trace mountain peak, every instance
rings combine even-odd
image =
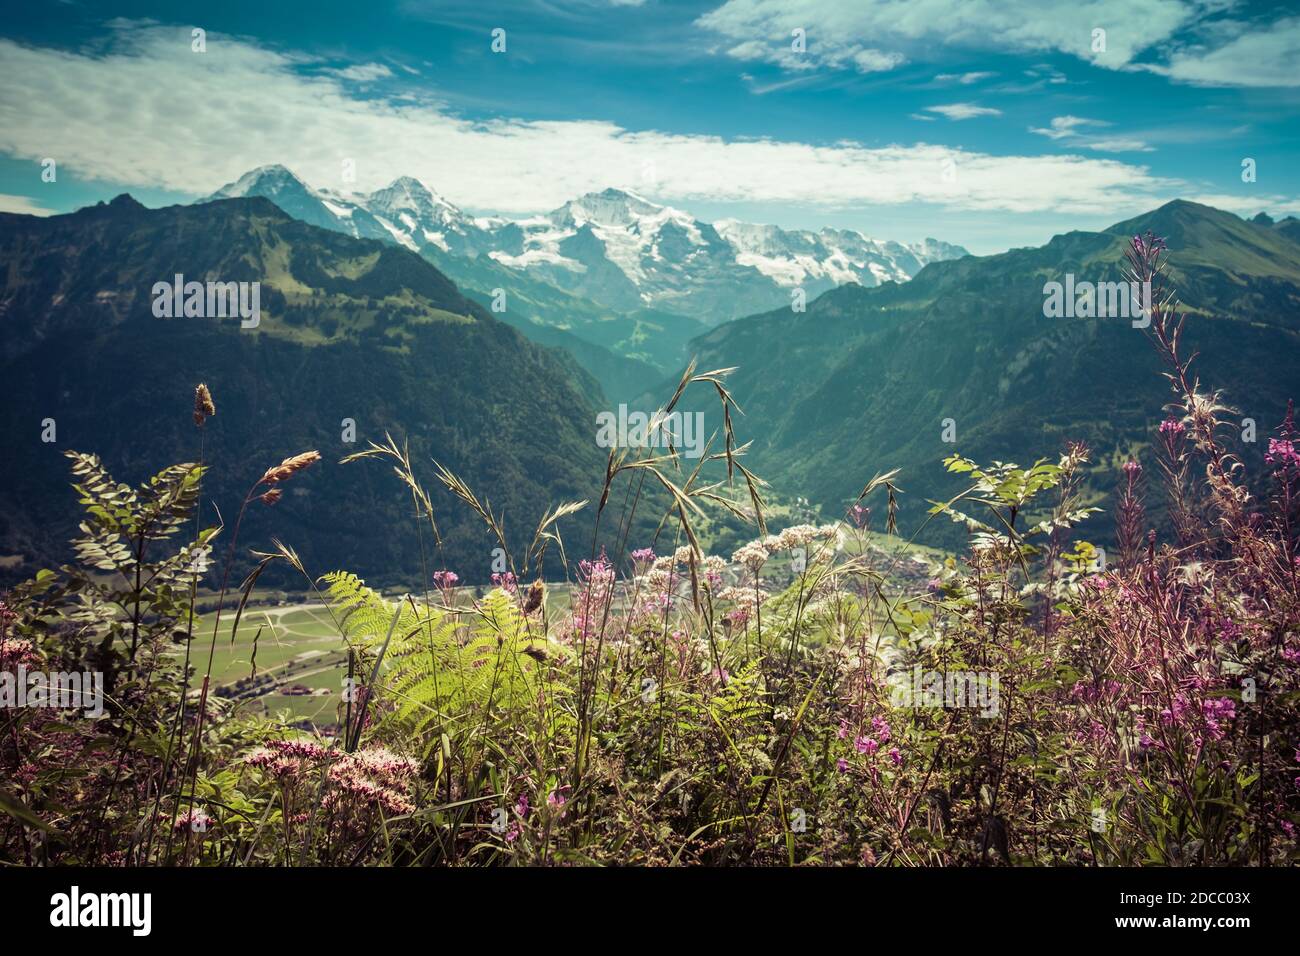
[[[405,209],[417,210],[438,207],[458,211],[455,206],[421,180],[415,177],[403,175],[395,179],[387,186],[372,193],[369,198],[373,202],[390,210]]]
[[[589,192],[565,204],[564,209],[585,211],[591,214],[587,217],[598,221],[612,213],[619,214],[620,219],[630,216],[640,216],[653,215],[661,212],[668,207],[653,202],[627,189],[612,187],[599,191]]]
[[[265,195],[281,192],[287,189],[311,193],[310,187],[287,167],[279,164],[269,164],[256,167],[243,175],[237,180],[222,187],[212,195],[216,198],[235,198],[245,196],[255,192]]]

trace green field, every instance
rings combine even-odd
[[[304,719],[319,723],[333,723],[346,666],[345,646],[328,612],[318,606],[293,605],[247,608],[232,642],[233,611],[224,612],[212,664],[213,687],[228,688],[253,676],[255,663],[257,677],[272,677],[277,686],[296,684],[329,691],[328,695],[302,696],[273,692],[237,702],[241,708],[275,712],[288,711],[294,720]],[[201,616],[196,625],[192,660],[200,674],[205,671],[215,614]]]

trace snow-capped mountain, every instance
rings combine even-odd
[[[274,202],[286,213],[305,222],[362,238],[374,238],[395,242],[417,251],[427,244],[432,244],[446,252],[471,256],[492,249],[492,237],[478,226],[474,220],[414,177],[400,177],[388,186],[367,195],[355,194],[345,195],[334,190],[312,188],[283,166],[269,165],[257,168],[218,190],[209,199],[261,196]]]
[[[714,225],[735,250],[737,261],[744,265],[751,266],[781,285],[787,287],[801,286],[813,295],[833,286],[853,282],[869,288],[886,281],[906,282],[929,262],[957,258],[969,254],[962,247],[928,238],[918,245],[872,239],[854,230],[825,228],[817,232],[806,230],[784,230],[775,226],[744,223],[734,220],[722,220]]]
[[[260,194],[297,219],[357,236],[396,242],[418,251],[432,246],[444,253],[467,258],[483,256],[611,309],[626,310],[649,308],[686,315],[713,324],[787,304],[793,287],[802,287],[810,299],[835,285],[853,282],[866,286],[909,279],[927,263],[967,255],[961,247],[931,239],[910,245],[872,239],[854,230],[803,231],[724,220],[713,225],[625,190],[610,189],[581,196],[544,215],[523,219],[473,218],[417,179],[405,176],[366,196],[311,188],[281,165],[257,168],[217,192],[211,199]]]

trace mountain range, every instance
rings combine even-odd
[[[625,190],[610,189],[581,196],[544,215],[521,219],[471,216],[415,178],[405,176],[368,195],[311,187],[282,165],[261,166],[218,190],[212,198],[266,197],[297,219],[357,237],[378,239],[403,245],[429,259],[471,296],[536,341],[567,349],[601,384],[612,404],[629,398],[685,365],[687,340],[718,323],[790,302],[795,286],[809,299],[845,281],[873,287],[883,281],[906,281],[928,262],[961,257],[965,249],[929,238],[917,246],[874,240],[852,230],[795,231],[729,220],[713,225]]]
[[[168,463],[197,458],[200,441],[188,414],[195,383],[208,382],[219,412],[205,427],[204,460],[212,465],[206,497],[230,521],[250,482],[281,458],[315,447],[325,457],[272,508],[256,503],[244,530],[250,547],[276,533],[297,547],[313,571],[345,567],[381,581],[410,581],[423,560],[405,503],[388,468],[336,462],[387,432],[407,441],[419,465],[437,458],[489,500],[516,546],[552,503],[598,497],[607,451],[596,444],[596,412],[609,406],[610,390],[579,364],[581,346],[611,362],[639,363],[659,384],[636,404],[656,408],[677,382],[648,359],[665,362],[663,340],[679,336],[703,368],[737,367],[729,387],[745,413],[734,420],[739,441],[753,440],[749,463],[782,500],[805,495],[827,515],[839,514],[873,473],[901,467],[904,530],[922,526],[929,503],[959,491],[940,463],[956,451],[982,461],[1054,458],[1066,440],[1086,440],[1095,451],[1086,494],[1099,503],[1130,454],[1155,473],[1153,441],[1168,393],[1154,351],[1128,320],[1046,317],[1044,285],[1071,275],[1092,282],[1117,280],[1126,242],[1149,230],[1168,239],[1171,280],[1188,312],[1186,346],[1204,383],[1257,424],[1253,444],[1234,426],[1223,438],[1253,464],[1300,386],[1300,222],[1251,220],[1181,200],[1099,232],[1068,232],[1040,247],[927,263],[907,282],[846,283],[811,299],[803,313],[787,305],[708,328],[694,319],[645,309],[590,321],[645,361],[581,339],[573,330],[533,323],[532,333],[555,336],[546,346],[531,340],[431,262],[435,253],[490,282],[507,269],[542,307],[583,300],[484,254],[463,258],[427,242],[418,254],[405,243],[307,222],[320,211],[290,187],[278,201],[256,194],[150,210],[127,196],[58,217],[0,214],[0,256],[7,265],[0,284],[0,425],[14,438],[0,466],[0,573],[19,575],[64,556],[74,514],[62,449],[95,450],[119,480],[137,483]],[[188,281],[259,282],[261,313],[256,329],[219,317],[157,318],[151,290],[179,274]],[[479,519],[433,488],[443,545],[427,559],[475,581],[487,578],[493,545]],[[703,412],[706,434],[720,428],[715,401],[687,393],[679,410]],[[935,521],[921,539],[956,546],[961,529]],[[578,513],[565,537],[590,545],[590,513]],[[353,210],[358,229],[372,216],[387,233],[375,202]],[[609,381],[631,390],[626,366],[606,369]],[[746,235],[757,256],[767,247],[761,229]],[[628,540],[648,544],[649,531],[635,527]],[[47,419],[58,427],[54,441],[43,441]],[[388,213],[407,201],[388,193]],[[345,441],[347,421],[355,424],[356,442]]]
[[[786,307],[727,323],[691,341],[702,367],[739,366],[729,387],[746,414],[737,423],[739,441],[754,438],[750,466],[787,494],[802,494],[831,514],[841,514],[873,473],[901,468],[904,527],[919,528],[932,500],[945,500],[962,489],[940,462],[957,452],[981,462],[1055,460],[1067,440],[1085,440],[1094,452],[1089,493],[1097,504],[1116,486],[1121,462],[1134,455],[1153,477],[1158,473],[1153,447],[1164,404],[1172,398],[1153,347],[1127,318],[1046,318],[1044,285],[1072,274],[1083,282],[1118,281],[1126,243],[1150,230],[1168,241],[1169,279],[1188,315],[1184,348],[1206,388],[1220,388],[1235,411],[1223,440],[1248,462],[1258,466],[1270,430],[1283,421],[1288,399],[1300,394],[1300,244],[1296,219],[1247,221],[1212,207],[1179,200],[1101,231],[1060,234],[1041,247],[928,264],[909,282],[870,288],[844,284],[813,301],[802,315]],[[963,532],[946,521],[932,523],[920,540],[957,546]],[[1109,539],[1109,518],[1099,516],[1087,533],[1098,542]],[[1247,417],[1255,422],[1254,441],[1242,441]]]
[[[520,219],[470,216],[422,182],[406,175],[366,196],[310,187],[282,165],[259,167],[218,190],[212,199],[262,195],[303,221],[364,238],[390,239],[418,252],[430,246],[446,254],[471,258],[484,255],[507,267],[541,277],[558,288],[578,294],[599,305],[624,311],[649,308],[686,315],[710,326],[790,300],[790,290],[799,285],[811,297],[847,281],[869,287],[888,281],[906,281],[927,263],[968,255],[962,247],[932,239],[913,245],[875,240],[853,230],[798,231],[725,220],[713,226],[680,210],[655,203],[626,190],[612,188],[579,197],[544,215]]]

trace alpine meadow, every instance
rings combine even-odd
[[[782,869],[773,909],[817,913],[827,886],[800,897],[799,870],[837,868],[837,890],[952,934],[1173,928],[1232,935],[1284,921],[1300,853],[1300,82],[1300,11],[1250,0],[789,0],[406,0],[353,7],[287,4],[60,4],[9,11],[0,34],[0,741],[0,870],[16,927],[186,941],[209,924],[192,902],[298,913],[266,939],[369,940],[378,899],[401,925],[513,897],[519,925],[568,919],[574,889],[594,912],[617,912],[631,884],[471,882],[467,869]],[[651,891],[680,898],[685,875]]]

